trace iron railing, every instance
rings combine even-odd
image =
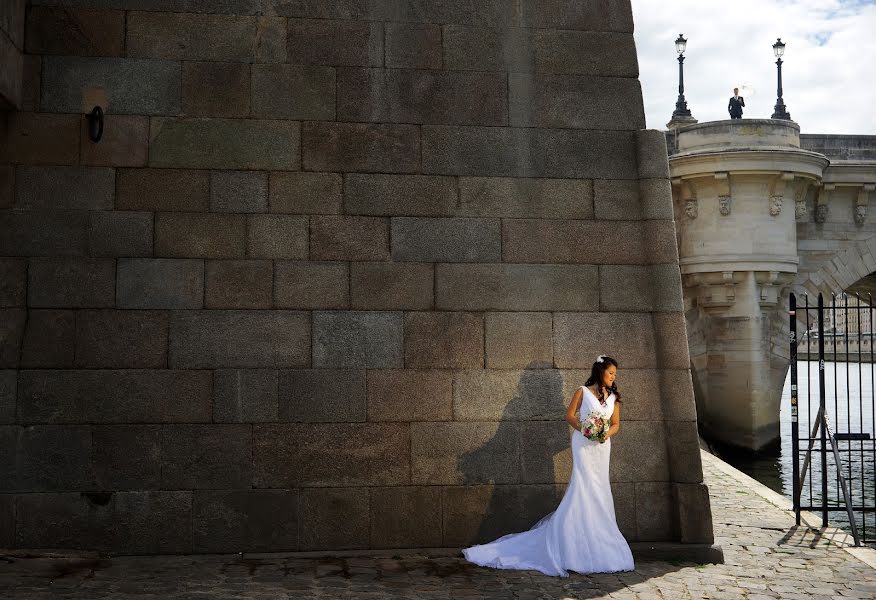
[[[821,513],[823,527],[828,525],[831,513],[837,513],[834,524],[849,528],[856,544],[876,541],[876,396],[874,353],[874,308],[871,298],[847,295],[832,296],[830,306],[825,308],[823,295],[819,294],[817,306],[810,306],[808,296],[804,296],[802,306],[797,306],[796,296],[790,295],[790,354],[792,473],[793,503],[798,526],[803,510]],[[805,325],[806,355],[805,372],[801,381],[798,362],[797,323]],[[812,338],[817,336],[817,404],[813,405]],[[824,331],[825,315],[828,311],[833,332],[826,336]],[[799,427],[801,419],[806,424],[805,437],[800,438]],[[850,307],[850,297],[855,300]]]

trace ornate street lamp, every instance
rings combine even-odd
[[[672,114],[672,121],[678,120],[683,121],[692,119],[691,111],[688,109],[684,94],[683,71],[684,54],[687,41],[681,33],[675,41],[676,51],[678,55],[679,69],[679,94],[675,110]]]
[[[777,101],[771,119],[791,120],[791,116],[787,111],[783,100],[782,79],[782,74],[781,67],[783,63],[782,58],[785,49],[785,45],[778,37],[777,42],[772,45],[775,55],[777,59],[776,63],[777,67]]]

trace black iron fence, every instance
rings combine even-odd
[[[793,467],[792,483],[794,507],[798,526],[802,509],[820,513],[823,527],[829,524],[849,528],[857,544],[876,541],[876,406],[873,317],[876,311],[870,298],[844,294],[831,297],[829,306],[825,306],[823,296],[819,294],[817,304],[811,305],[807,295],[800,306],[792,293],[790,300],[790,346],[791,424]],[[805,361],[798,362],[798,344],[805,351]],[[801,336],[797,335],[798,324],[806,328]],[[804,427],[801,438],[800,423]]]

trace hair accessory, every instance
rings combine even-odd
[[[606,355],[604,355],[600,354],[597,358],[595,362],[598,363],[602,363]]]

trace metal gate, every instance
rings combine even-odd
[[[792,483],[794,508],[799,526],[801,510],[821,513],[823,527],[831,524],[850,530],[857,545],[876,542],[876,395],[876,377],[874,355],[874,308],[871,298],[845,294],[833,297],[826,307],[821,293],[815,306],[810,305],[808,295],[802,298],[803,304],[798,307],[796,296],[790,295],[791,436],[793,463]],[[798,337],[798,323],[806,330]]]

